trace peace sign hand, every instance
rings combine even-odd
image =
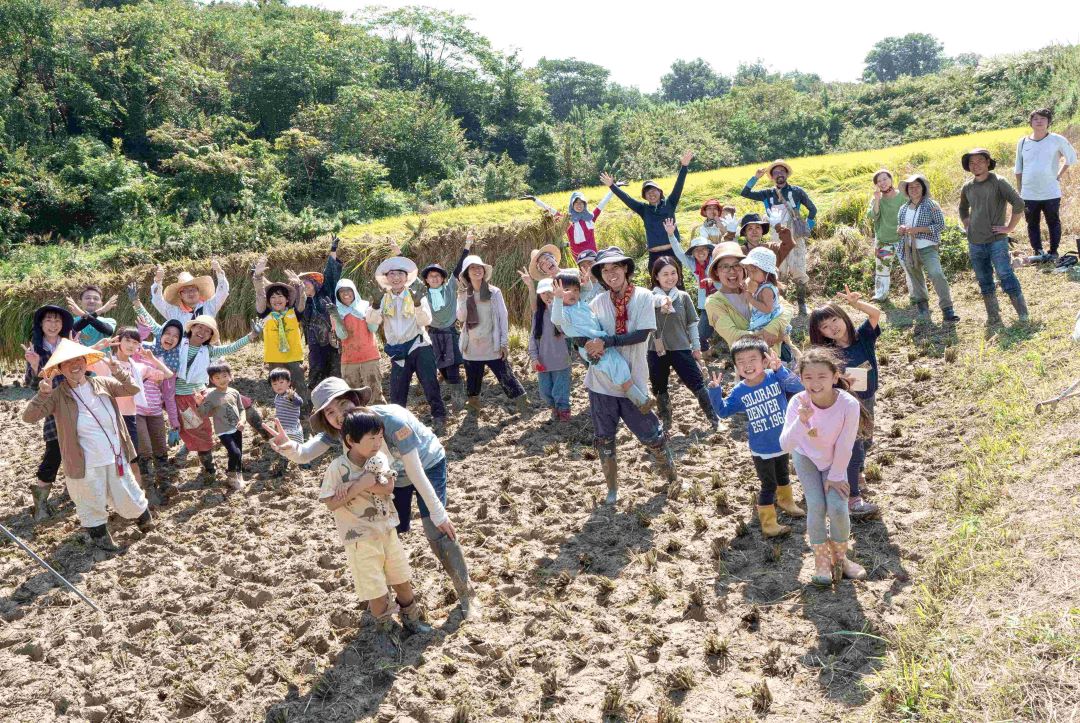
[[[522,281],[530,290],[533,289],[535,285],[535,281],[529,273],[527,267],[523,267],[518,270],[518,274]]]
[[[104,337],[94,344],[91,348],[98,351],[102,351],[119,346],[120,341],[118,336],[114,336],[112,337]]]
[[[31,343],[24,346],[24,358],[30,366],[30,367],[34,372],[38,372],[38,367],[40,363],[40,356],[34,348],[32,343]]]
[[[290,441],[279,420],[275,418],[268,423],[264,422],[262,426],[264,431],[272,437],[268,440],[275,449],[279,448],[286,444]]]
[[[839,292],[836,294],[836,298],[847,303],[848,304],[853,306],[861,300],[862,296],[860,292],[852,292],[846,284],[843,292]]]
[[[770,350],[765,356],[766,367],[775,372],[783,365],[779,357]]]

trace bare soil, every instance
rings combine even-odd
[[[921,554],[920,538],[933,528],[935,479],[956,462],[973,404],[950,393],[946,349],[980,336],[982,312],[969,278],[955,284],[964,340],[947,328],[913,332],[902,285],[887,312],[875,435],[869,461],[882,475],[868,484],[868,496],[886,510],[882,519],[854,523],[854,557],[870,571],[869,580],[820,591],[807,586],[812,565],[802,520],[787,520],[794,532],[776,541],[762,540],[752,504],[757,486],[741,420],[724,421],[718,434],[707,433],[695,400],[673,377],[675,455],[689,490],[671,496],[625,428],[617,440],[624,487],[616,509],[600,505],[604,490],[578,367],[571,424],[558,426],[537,403],[531,416],[519,418],[489,375],[480,420],[456,414],[445,442],[450,462],[449,505],[485,608],[483,620],[460,623],[451,587],[417,529],[403,537],[436,633],[387,639],[377,636],[354,593],[329,514],[314,495],[329,457],[279,478],[270,472],[277,457],[248,430],[245,441],[250,490],[226,495],[224,486],[197,487],[195,460],[180,472],[181,495],[158,512],[160,527],[146,538],[115,515],[111,523],[120,553],[93,553],[85,544],[70,500],[46,525],[31,525],[28,487],[42,450],[40,427],[19,420],[28,395],[9,373],[0,400],[6,440],[0,448],[0,519],[107,611],[99,617],[11,544],[0,546],[0,679],[6,720],[170,721],[175,720],[402,721],[655,719],[661,709],[690,721],[769,719],[822,721],[864,717],[871,694],[863,683],[886,650],[884,636],[905,617]],[[258,358],[250,352],[235,359],[240,390],[266,407],[271,399]],[[535,404],[536,388],[519,352],[514,363]],[[427,412],[419,395],[409,401],[422,418]]]

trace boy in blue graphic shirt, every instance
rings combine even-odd
[[[757,337],[746,335],[732,344],[731,355],[737,373],[742,379],[725,399],[721,387],[721,374],[715,373],[709,385],[709,395],[717,415],[723,419],[742,412],[748,417],[748,440],[760,486],[757,510],[762,533],[768,538],[790,533],[790,526],[777,524],[776,506],[791,517],[802,517],[806,514],[793,500],[789,474],[789,456],[780,447],[780,435],[784,426],[788,394],[802,391],[803,387],[798,377],[786,369],[764,341]]]

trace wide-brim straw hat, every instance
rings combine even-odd
[[[538,270],[538,261],[540,256],[546,253],[552,255],[557,266],[559,265],[561,256],[561,249],[557,246],[553,244],[545,244],[545,245],[530,252],[530,258],[528,266],[528,273],[533,279],[538,281],[546,277]]]
[[[414,283],[418,275],[418,269],[416,264],[411,259],[401,256],[397,256],[386,259],[376,268],[375,279],[377,284],[384,290],[389,289],[390,285],[386,278],[386,274],[391,271],[401,271],[406,272],[407,276],[405,287],[408,288]]]
[[[324,275],[320,272],[311,271],[313,272],[306,272],[299,274],[299,278],[303,281],[311,280],[317,287],[321,287],[324,283],[325,279]]]
[[[618,247],[612,246],[604,249],[599,252],[596,260],[590,270],[595,279],[603,284],[602,271],[603,266],[609,264],[628,264],[628,269],[627,273],[628,279],[633,277],[636,267],[634,259],[628,256]]]
[[[295,302],[296,289],[285,282],[271,282],[264,287],[264,292],[267,303],[269,303],[269,298],[272,292],[276,290],[282,291],[286,297],[288,305],[292,306]]]
[[[186,323],[184,329],[186,335],[190,333],[194,325],[202,325],[213,330],[209,344],[217,344],[220,339],[220,335],[216,319],[212,316],[204,315],[197,316]]]
[[[707,276],[714,281],[719,281],[715,273],[714,273],[716,265],[721,258],[733,257],[741,260],[745,258],[745,254],[739,244],[733,241],[726,241],[716,245],[712,253],[712,257],[706,271]]]
[[[762,219],[760,215],[756,213],[751,213],[743,216],[739,223],[738,234],[741,237],[745,235],[745,230],[746,226],[755,224],[762,227],[762,235],[768,234],[770,229],[770,223],[766,220]]]
[[[106,357],[104,352],[83,345],[68,339],[61,338],[56,348],[52,353],[49,360],[41,370],[39,376],[44,379],[50,379],[57,374],[61,373],[59,368],[62,363],[76,359],[85,357],[87,368],[101,361]]]
[[[468,255],[462,263],[462,269],[460,273],[460,280],[467,285],[469,282],[468,271],[470,267],[478,265],[483,267],[485,271],[484,281],[490,282],[493,274],[493,267],[489,264],[484,263],[482,259],[479,255]]]
[[[923,199],[929,199],[931,196],[929,184],[925,176],[921,174],[913,174],[899,183],[898,188],[899,192],[904,195],[907,196],[908,185],[917,181],[921,181],[924,192]]]
[[[35,310],[32,323],[34,328],[40,329],[41,324],[44,317],[47,313],[55,313],[61,316],[63,328],[70,329],[74,324],[74,318],[71,312],[65,308],[54,305],[44,305]]]
[[[775,253],[770,249],[764,246],[757,246],[749,251],[745,258],[740,263],[743,265],[753,266],[768,274],[777,275],[778,272]]]
[[[767,166],[765,175],[771,178],[773,170],[777,167],[783,167],[789,177],[792,175],[792,168],[787,162],[779,158]]]
[[[996,161],[988,149],[982,148],[975,148],[962,155],[961,160],[961,164],[964,171],[969,171],[969,162],[971,157],[977,155],[984,155],[988,160],[988,166],[989,170],[994,170],[996,167]]]
[[[313,410],[309,417],[309,424],[313,434],[326,433],[333,437],[339,437],[339,430],[332,428],[325,420],[323,412],[332,401],[346,394],[356,394],[359,406],[367,406],[372,396],[372,390],[368,387],[351,388],[349,384],[339,377],[328,377],[319,383],[311,392],[311,398]]]
[[[187,271],[179,273],[176,282],[167,286],[162,293],[164,300],[170,304],[177,305],[180,300],[179,294],[182,288],[193,286],[198,288],[201,301],[205,302],[210,300],[215,294],[215,284],[213,278],[208,275],[194,277]]]

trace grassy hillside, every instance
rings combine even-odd
[[[889,167],[900,177],[917,169],[929,178],[932,193],[949,211],[963,176],[958,156],[973,146],[990,147],[1007,171],[1020,128],[944,138],[879,150],[793,159],[793,182],[806,188],[820,209],[811,256],[829,261],[830,274],[820,276],[818,285],[829,289],[847,279],[862,279],[870,270],[865,238],[854,228],[861,224],[870,192],[870,177],[877,168]],[[506,290],[513,320],[523,324],[524,289],[514,271],[527,261],[529,251],[544,242],[562,238],[562,229],[527,201],[511,201],[459,208],[420,216],[402,216],[344,229],[341,253],[350,276],[368,299],[375,292],[372,282],[374,266],[385,256],[389,239],[396,239],[417,262],[453,262],[468,227],[477,229],[477,251],[495,265],[495,283]],[[123,286],[135,279],[148,288],[154,267],[135,258],[120,268],[105,267],[90,258],[80,272],[57,275],[48,267],[25,268],[0,291],[0,357],[15,358],[28,336],[30,312],[42,303],[58,301],[89,281],[101,284],[108,294],[119,293],[122,298],[116,316],[124,324],[135,317],[123,295]],[[760,209],[760,205],[738,197],[739,190],[755,169],[751,165],[689,175],[678,216],[683,235],[690,234],[700,220],[698,209],[701,201],[713,196],[736,203],[742,213]],[[244,332],[255,308],[247,271],[256,254],[241,252],[221,259],[234,288],[221,314],[223,334],[230,338]],[[615,199],[597,225],[600,245],[620,245],[635,256],[644,252],[644,235],[640,221]],[[279,278],[283,269],[308,270],[322,267],[328,244],[298,243],[279,246],[270,251],[270,276]],[[185,268],[195,273],[209,273],[209,257],[166,264],[168,278]],[[562,208],[569,195],[561,193],[543,197],[553,207]],[[583,190],[592,203],[603,196],[602,186]],[[658,179],[669,190],[674,178]],[[636,180],[627,188],[634,193],[640,187]]]

